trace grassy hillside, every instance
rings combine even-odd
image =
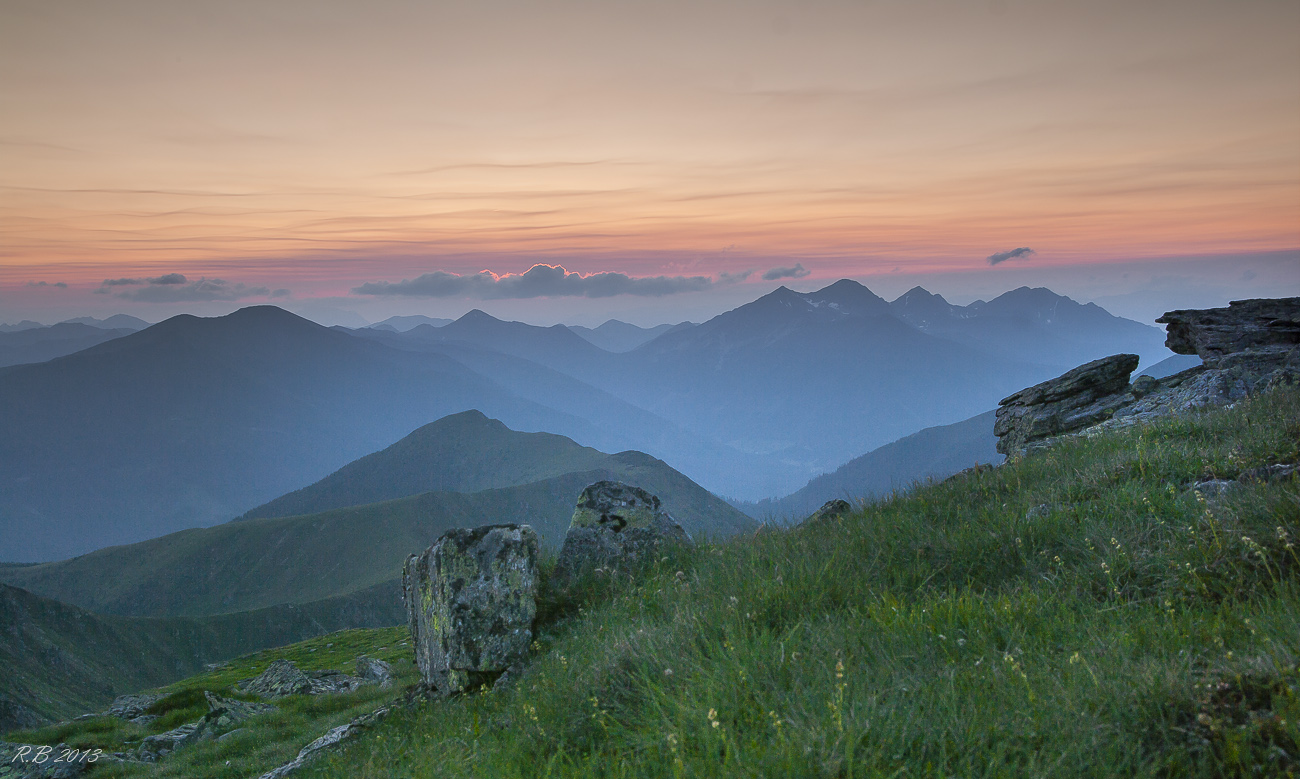
[[[219,741],[206,741],[175,754],[157,764],[95,765],[92,777],[144,776],[183,777],[215,776],[248,778],[291,760],[302,746],[328,730],[399,696],[403,687],[417,679],[409,647],[409,634],[402,628],[344,630],[299,643],[242,656],[216,668],[153,690],[165,695],[147,711],[160,717],[146,727],[111,717],[101,717],[5,734],[5,739],[16,743],[49,744],[65,743],[74,748],[100,748],[108,752],[133,750],[143,738],[197,719],[209,710],[202,691],[209,690],[226,697],[252,699],[237,692],[235,682],[261,674],[274,660],[289,659],[306,671],[329,669],[351,671],[359,653],[392,663],[398,683],[387,688],[369,685],[351,693],[319,696],[295,695],[275,701],[276,709],[240,723],[240,730]]]
[[[559,625],[518,687],[429,705],[391,720],[307,777],[449,776],[1280,776],[1298,769],[1300,734],[1296,636],[1300,634],[1300,561],[1293,543],[1300,534],[1300,482],[1244,485],[1214,500],[1188,489],[1206,476],[1231,478],[1263,465],[1300,461],[1300,392],[1287,389],[1200,417],[1164,421],[1149,428],[1070,443],[1004,467],[925,487],[832,524],[759,534],[662,562],[640,586],[629,586]]]
[[[579,493],[592,482],[612,478],[641,486],[661,497],[670,513],[693,535],[723,536],[754,529],[755,522],[657,459],[635,452],[600,456],[607,467],[517,486],[474,493],[432,492],[392,501],[295,517],[249,520],[175,533],[138,544],[110,548],[62,562],[0,568],[0,580],[98,612],[138,615],[198,615],[250,610],[285,603],[305,603],[387,583],[395,591],[404,558],[427,547],[448,529],[506,522],[531,523],[552,551],[561,545]]]
[[[284,606],[206,618],[128,618],[99,615],[13,587],[0,584],[0,669],[0,696],[47,720],[68,718],[106,706],[117,695],[172,682],[202,670],[205,663],[215,662],[270,646],[282,645],[346,627],[390,625],[404,618],[399,589],[388,587],[300,606]],[[0,731],[13,724],[0,717]]]

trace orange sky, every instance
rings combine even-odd
[[[706,277],[801,263],[815,280],[903,271],[918,275],[975,272],[996,252],[1032,246],[1037,268],[1148,258],[1300,249],[1300,3],[1109,0],[614,3],[234,2],[211,3],[2,0],[0,22],[0,313],[51,306],[55,289],[81,301],[123,300],[96,291],[104,279],[180,274],[286,293],[288,299],[359,297],[348,291],[366,282],[395,282],[435,271],[521,273],[537,261],[560,262],[571,271]],[[265,302],[265,296],[237,294],[225,302]]]

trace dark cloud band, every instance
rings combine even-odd
[[[524,273],[499,275],[486,271],[465,275],[437,271],[399,282],[370,282],[354,288],[352,292],[359,295],[428,297],[465,297],[483,299],[520,299],[540,297],[577,297],[598,298],[625,295],[656,297],[707,289],[714,283],[709,277],[699,276],[688,277],[678,276],[633,277],[617,272],[596,273],[584,276],[559,266],[537,264]]]
[[[991,255],[986,258],[990,265],[992,266],[1008,260],[1025,258],[1036,253],[1033,249],[1028,247],[1021,247],[1009,251],[996,253]]]

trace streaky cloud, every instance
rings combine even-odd
[[[1034,249],[1027,247],[1021,247],[1011,250],[992,254],[986,258],[991,267],[1008,260],[1026,258],[1036,253]]]
[[[771,269],[762,274],[762,279],[768,281],[790,278],[794,279],[801,278],[810,275],[810,271],[804,268],[801,263],[797,263],[792,267],[780,267]]]
[[[655,297],[707,289],[715,283],[711,278],[703,276],[674,276],[634,277],[618,272],[604,272],[587,275],[568,271],[560,265],[536,264],[524,273],[499,275],[487,270],[474,274],[461,275],[439,270],[399,282],[369,282],[353,288],[352,292],[359,295],[429,297],[464,297],[482,299],[523,299],[541,297],[575,297],[600,298],[624,295]]]
[[[194,281],[188,281],[180,274],[169,274],[155,278],[164,280],[148,279],[146,286],[117,293],[116,297],[132,301],[161,303],[184,302],[231,301],[251,297],[283,297],[288,295],[288,290],[278,290],[274,294],[267,286],[251,287],[241,283],[233,283],[217,278],[209,279],[205,277]],[[180,277],[179,282],[173,277]]]

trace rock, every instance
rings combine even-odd
[[[173,752],[183,744],[186,738],[194,732],[198,725],[198,721],[191,723],[186,723],[164,733],[148,736],[142,741],[135,754],[136,759],[146,762],[155,762],[159,759]]]
[[[1134,397],[1128,393],[1129,377],[1139,362],[1138,355],[1120,354],[1086,363],[1056,378],[1022,390],[1000,401],[994,432],[999,438],[997,452],[1011,454],[1022,452],[1029,443],[1084,429],[1112,417],[1118,409],[1132,401]]]
[[[1197,310],[1178,310],[1167,312],[1155,321],[1167,325],[1166,347],[1178,354],[1197,354],[1211,368],[1223,356],[1261,347],[1280,345],[1293,347],[1300,344],[1300,298],[1254,299],[1230,302],[1229,307]]]
[[[365,682],[378,684],[384,688],[391,686],[394,675],[393,668],[389,663],[363,655],[357,658],[356,669],[356,676]]]
[[[1251,483],[1274,482],[1293,477],[1300,471],[1300,464],[1274,464],[1247,470],[1238,475],[1238,481],[1244,483]]]
[[[336,727],[303,748],[293,760],[261,775],[258,779],[281,779],[292,774],[325,752],[335,749],[341,744],[355,737],[380,721],[389,714],[391,708],[385,707],[356,718],[347,724]]]
[[[306,672],[311,681],[311,686],[307,693],[314,695],[344,693],[354,691],[364,684],[364,680],[357,677],[348,675],[338,670],[319,670]]]
[[[1046,517],[1056,511],[1058,507],[1052,504],[1043,503],[1030,507],[1026,512],[1024,519],[1030,521]]]
[[[1215,498],[1220,497],[1240,486],[1239,482],[1231,480],[1221,479],[1210,479],[1197,482],[1193,485],[1192,489],[1206,498]]]
[[[580,496],[555,568],[555,580],[563,587],[596,568],[616,568],[640,558],[644,554],[666,543],[691,543],[690,535],[662,508],[659,498],[640,488],[613,481],[601,481],[586,487]]]
[[[408,557],[403,572],[403,586],[416,661],[424,684],[444,695],[462,692],[491,681],[513,663],[526,657],[533,637],[532,626],[537,608],[539,539],[528,525],[496,525],[469,529],[452,529],[421,554]]]
[[[142,727],[146,727],[153,722],[160,718],[160,715],[145,714],[127,720],[131,723]]]
[[[240,701],[219,696],[209,691],[205,691],[205,697],[211,709],[195,725],[194,729],[179,742],[173,749],[190,745],[199,741],[211,739],[231,729],[249,718],[276,709],[273,705],[263,703]]]
[[[296,694],[308,694],[312,692],[312,679],[298,668],[295,663],[286,659],[279,659],[270,664],[262,673],[240,686],[243,692],[273,699]]]
[[[803,520],[800,524],[812,524],[842,518],[852,511],[852,506],[846,501],[842,499],[833,499],[825,503],[816,511]]]
[[[148,708],[165,696],[161,694],[141,693],[117,696],[104,714],[130,720],[139,717],[145,713]]]

